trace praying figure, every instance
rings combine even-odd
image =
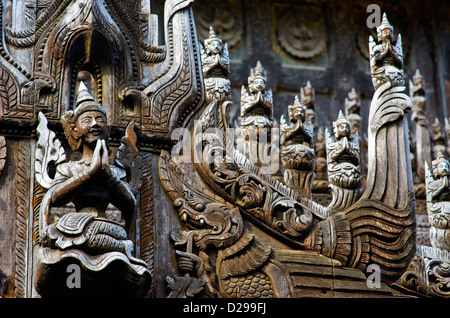
[[[230,69],[229,56],[227,43],[222,46],[222,40],[218,38],[212,27],[210,27],[209,37],[204,41],[204,45],[201,49],[202,69],[204,79],[206,95],[206,99],[208,104],[214,101],[218,101],[222,102],[226,100],[230,100],[231,96]]]
[[[402,48],[401,35],[399,34],[395,43],[394,42],[393,27],[389,22],[385,13],[383,15],[382,22],[378,28],[377,26],[377,42],[370,35],[369,40],[370,63],[373,83],[375,89],[376,89],[386,82],[391,82],[392,86],[400,86],[404,85],[403,66],[403,53]]]
[[[140,158],[135,144],[136,140],[133,123],[129,125],[112,165],[109,161],[109,143],[110,127],[107,121],[107,111],[95,101],[82,82],[77,97],[75,109],[66,112],[62,119],[62,124],[69,144],[73,150],[81,152],[81,160],[64,162],[57,165],[55,176],[41,202],[41,236],[40,243],[42,248],[41,269],[37,285],[42,295],[50,295],[49,287],[59,271],[64,270],[64,258],[80,262],[92,278],[104,270],[115,278],[116,283],[126,291],[127,287],[137,293],[143,293],[149,286],[151,277],[146,267],[146,263],[133,255],[134,243],[129,237],[136,211],[136,195],[140,185]],[[75,205],[76,212],[69,212],[52,224],[51,207],[63,206],[71,202]],[[122,223],[108,219],[104,212],[109,204],[114,205],[122,214]],[[108,266],[114,263],[121,263],[124,271],[122,275],[116,272],[118,265]],[[86,286],[102,288],[92,279]],[[52,148],[43,150],[52,153]],[[56,266],[61,262],[62,269]],[[42,136],[44,128],[40,127]],[[137,286],[136,282],[142,283]]]
[[[313,128],[310,119],[306,120],[306,106],[301,103],[296,95],[294,104],[288,106],[290,125],[288,125],[283,115],[280,119],[281,147],[282,162],[285,169],[284,180],[287,185],[296,190],[301,194],[309,198],[311,197],[311,187],[315,176],[314,172],[315,168],[315,155],[313,137]]]
[[[327,147],[327,157],[329,185],[332,191],[333,197],[330,207],[332,211],[340,211],[346,208],[355,202],[360,196],[361,177],[359,169],[359,163],[360,157],[358,132],[352,138],[351,125],[342,112],[341,110],[337,119],[333,124],[335,141],[333,140],[326,128]]]

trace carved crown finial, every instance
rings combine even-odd
[[[392,33],[394,31],[393,27],[389,22],[387,18],[387,17],[386,13],[383,13],[382,21],[380,25],[377,28],[377,33],[379,34],[385,29],[390,29]]]
[[[415,76],[414,74],[413,79],[415,84],[418,79],[424,80],[423,79],[423,75],[421,74],[419,69],[416,69]]]
[[[205,40],[205,45],[206,45],[213,41],[218,41],[221,45],[222,43],[222,39],[218,38],[212,26],[210,26],[209,35],[210,36],[206,39]]]
[[[77,119],[79,115],[87,111],[98,111],[102,113],[107,117],[107,112],[105,108],[98,104],[88,90],[83,81],[80,81],[79,88],[77,93],[76,102],[76,107],[73,114],[73,120]]]
[[[91,94],[89,92],[86,86],[83,81],[80,81],[76,99],[76,104],[77,108],[81,103],[88,101],[91,101],[95,102],[95,100]]]
[[[250,69],[250,76],[248,80],[250,84],[255,78],[260,77],[264,78],[266,81],[267,73],[265,69],[260,61],[257,61],[257,63],[255,67]]]

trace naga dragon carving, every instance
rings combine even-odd
[[[311,296],[346,297],[364,294],[378,296],[392,295],[388,286],[405,271],[415,252],[415,206],[409,153],[408,128],[404,114],[412,105],[402,86],[402,71],[398,63],[382,64],[378,56],[373,65],[375,93],[371,104],[368,130],[369,150],[368,174],[365,188],[355,201],[341,209],[332,212],[331,207],[324,207],[267,174],[261,172],[259,167],[238,151],[228,133],[227,112],[231,100],[213,100],[206,106],[193,126],[190,151],[195,163],[183,162],[165,150],[160,153],[160,179],[165,190],[177,209],[185,229],[171,235],[177,250],[178,269],[184,276],[167,277],[172,297],[192,297],[200,294],[212,297],[298,297]],[[370,263],[380,266],[383,284],[380,289],[367,288],[364,272]],[[336,283],[347,279],[358,285],[357,292],[346,285]],[[317,276],[327,287],[315,287]],[[392,29],[385,18],[380,28]],[[382,45],[374,46],[371,38],[371,49],[386,48]],[[381,40],[393,40],[388,35]],[[208,78],[209,83],[215,79],[213,75]],[[395,45],[397,54],[401,43]]]

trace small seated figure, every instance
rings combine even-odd
[[[315,155],[313,137],[313,128],[310,119],[307,120],[307,124],[305,126],[306,116],[306,106],[302,105],[296,95],[294,104],[288,106],[289,116],[291,123],[289,126],[283,116],[280,119],[280,130],[281,138],[280,138],[282,162],[285,169],[284,178],[286,184],[297,191],[301,194],[309,198],[311,197],[311,187],[315,176],[314,172],[315,168]]]
[[[333,124],[334,129],[335,141],[333,141],[327,129],[326,131],[327,139],[327,157],[329,185],[333,193],[333,201],[329,206],[335,210],[341,210],[349,206],[357,200],[360,194],[361,178],[359,168],[359,162],[360,158],[358,134],[357,131],[354,137],[351,136],[351,125],[340,110],[337,120]]]
[[[394,30],[392,26],[389,22],[385,13],[383,15],[382,22],[378,28],[377,26],[377,36],[378,40],[376,43],[371,35],[369,38],[369,44],[370,60],[372,79],[375,90],[376,89],[383,84],[389,81],[391,82],[392,86],[400,86],[404,85],[403,66],[403,55],[401,39],[401,35],[399,33],[396,43],[394,43],[393,32]]]
[[[41,224],[42,266],[37,284],[39,292],[45,296],[53,293],[49,286],[57,281],[58,271],[64,270],[64,259],[68,258],[81,263],[90,275],[94,276],[99,272],[108,271],[111,276],[121,282],[115,285],[131,292],[141,293],[148,290],[151,278],[144,261],[137,259],[132,255],[134,243],[128,237],[136,207],[136,201],[133,184],[137,180],[127,179],[126,162],[130,157],[120,157],[127,154],[127,145],[132,152],[130,141],[130,132],[128,128],[114,165],[109,164],[109,150],[108,143],[110,128],[107,122],[107,112],[103,107],[96,103],[83,84],[80,84],[75,111],[67,111],[62,120],[63,127],[69,143],[74,151],[78,150],[83,154],[80,160],[61,163],[56,166],[56,173],[42,201],[40,214]],[[69,212],[53,223],[44,224],[50,220],[51,207],[63,206],[72,201],[77,212]],[[122,214],[124,224],[107,219],[104,211],[111,202]],[[90,280],[85,286],[105,288]],[[123,271],[129,273],[117,273],[117,262],[122,264]],[[143,291],[135,282],[142,282]],[[107,265],[115,263],[114,267]]]
[[[209,36],[204,42],[204,47],[201,48],[202,68],[205,86],[207,103],[211,103],[213,100],[222,102],[230,99],[231,84],[229,79],[230,71],[229,55],[227,43],[222,46],[222,40],[218,37],[211,26]]]
[[[312,125],[310,119],[305,126],[306,116],[306,107],[301,104],[297,96],[295,96],[294,104],[288,106],[289,118],[292,124],[288,125],[283,115],[280,119],[280,129],[281,137],[280,142],[282,150],[282,156],[295,153],[297,155],[302,155],[302,157],[310,162],[314,156],[313,133]],[[313,168],[309,162],[308,166],[308,170]]]
[[[450,161],[446,160],[442,152],[438,152],[436,160],[432,161],[432,166],[433,180],[427,183],[427,191],[431,196],[431,200],[440,202],[445,201],[450,201],[450,186],[449,182],[450,172]]]
[[[267,74],[261,63],[258,60],[256,67],[251,69],[250,75],[248,79],[248,83],[249,93],[243,85],[241,93],[241,124],[242,128],[248,127],[261,128],[272,128],[273,112],[272,95],[272,91],[266,87]]]
[[[312,86],[310,82],[311,81],[307,81],[307,85],[305,87],[301,87],[300,92],[300,100],[301,104],[305,106],[306,110],[305,114],[306,122],[310,120],[314,131],[316,127],[316,120],[315,122],[316,117],[315,110],[315,90]]]
[[[450,163],[444,156],[442,152],[439,152],[437,156],[436,160],[432,161],[432,170],[431,172],[426,162],[425,165],[425,176],[427,205],[427,210],[430,226],[430,241],[432,246],[439,249],[450,250],[450,186],[449,182],[450,172]]]

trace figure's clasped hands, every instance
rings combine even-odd
[[[104,139],[98,139],[93,155],[90,167],[88,173],[91,178],[99,178],[102,182],[107,180],[112,177],[112,171],[109,162],[108,150]]]

